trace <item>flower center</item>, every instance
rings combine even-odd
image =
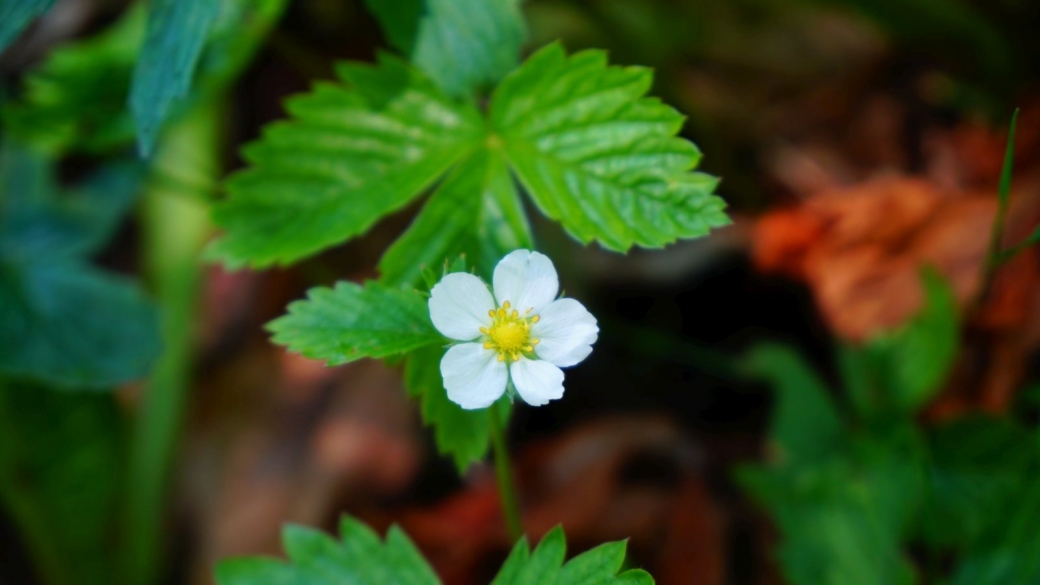
[[[498,361],[504,361],[508,358],[515,362],[519,360],[522,353],[533,351],[533,346],[537,344],[540,340],[530,337],[530,327],[540,319],[537,315],[530,317],[526,316],[533,310],[529,307],[522,316],[517,309],[511,309],[509,301],[505,301],[500,308],[488,312],[493,321],[489,327],[480,327],[480,331],[485,337],[484,348],[495,351],[498,355]]]

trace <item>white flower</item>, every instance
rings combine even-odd
[[[496,266],[493,276],[493,296],[484,282],[474,275],[463,273],[448,274],[432,289],[429,307],[433,325],[447,337],[464,343],[453,345],[442,358],[440,369],[449,398],[466,410],[489,407],[504,393],[510,377],[517,392],[529,404],[539,406],[562,397],[564,375],[560,368],[576,365],[590,354],[598,333],[597,321],[576,299],[555,299],[559,286],[557,274],[549,258],[537,252],[517,250],[504,257]]]

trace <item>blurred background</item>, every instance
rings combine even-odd
[[[559,38],[568,49],[606,48],[613,63],[652,66],[655,94],[689,117],[682,133],[704,151],[701,169],[718,177],[734,223],[705,238],[623,256],[579,245],[535,211],[535,242],[556,262],[564,289],[599,317],[602,333],[591,357],[567,374],[565,399],[536,410],[518,402],[509,431],[526,533],[535,539],[562,522],[573,553],[609,540],[629,538],[629,564],[646,568],[663,585],[818,583],[1040,583],[1037,536],[1020,531],[1006,544],[1018,501],[1037,498],[1037,411],[1040,406],[1040,284],[1036,252],[1028,248],[987,271],[1010,113],[1021,106],[1004,247],[1023,241],[1040,221],[1040,118],[1036,115],[1040,4],[1029,0],[526,0],[531,50]],[[207,200],[221,196],[219,179],[243,165],[238,149],[284,115],[283,100],[332,75],[339,59],[370,61],[388,45],[362,1],[293,0],[269,32],[257,33],[252,57],[212,83],[223,107],[173,135],[149,166],[143,202],[110,229],[110,241],[89,251],[94,267],[142,278],[163,315],[164,356],[151,381],[121,385],[111,405],[98,393],[70,394],[8,381],[0,409],[0,460],[4,508],[0,508],[0,583],[85,583],[39,563],[84,568],[113,549],[113,518],[127,505],[153,521],[157,552],[160,583],[210,584],[214,562],[230,556],[281,553],[280,530],[287,521],[334,531],[340,514],[349,513],[380,530],[400,523],[447,584],[488,583],[512,546],[503,527],[492,467],[479,464],[460,477],[451,459],[440,457],[397,368],[368,360],[330,369],[273,345],[262,327],[313,286],[375,277],[378,257],[413,219],[418,203],[380,223],[366,235],[287,269],[233,272],[198,260],[198,250],[214,233],[205,223]],[[863,548],[843,507],[805,508],[829,496],[757,489],[743,470],[763,470],[792,459],[777,452],[778,386],[817,386],[840,406],[849,400],[848,355],[899,337],[926,306],[920,270],[931,266],[957,301],[950,358],[934,357],[927,334],[909,352],[921,359],[950,362],[906,420],[924,439],[923,484],[939,481],[931,463],[949,455],[969,476],[949,512],[922,512],[897,531],[900,572],[839,581],[825,569]],[[0,136],[54,155],[53,181],[64,186],[90,182],[132,149],[123,117],[127,79],[103,73],[134,55],[118,42],[126,3],[102,0],[61,0],[0,56],[3,108]],[[143,446],[129,422],[154,384],[183,384],[188,390],[148,415],[167,424],[168,442]],[[958,456],[982,442],[932,436],[968,420],[1015,428],[963,465]],[[143,503],[98,485],[114,481],[137,463],[170,459],[172,471],[142,471]],[[749,371],[747,357],[766,344],[798,358],[761,376]],[[930,534],[937,516],[952,519],[947,533],[975,535],[952,544]],[[813,427],[811,405],[794,404],[787,420]],[[1033,449],[1024,462],[1002,463],[1011,445]],[[965,577],[959,563],[979,551],[983,568]],[[22,171],[40,164],[8,154],[5,164]],[[885,563],[884,550],[863,560],[867,574]],[[881,455],[847,459],[856,467],[892,454],[879,446]],[[849,416],[850,434],[872,426]],[[1004,570],[985,563],[997,554]],[[65,541],[47,548],[56,531]],[[935,499],[926,488],[922,510]]]

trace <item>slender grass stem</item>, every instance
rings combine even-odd
[[[1014,147],[1016,127],[1019,111],[1016,107],[1011,119],[1008,138],[1002,170],[998,194],[998,208],[991,231],[991,235],[984,266],[982,287],[978,300],[978,304],[982,304],[989,295],[998,269],[1003,262],[1005,256],[1002,249],[1007,215],[1009,206],[1014,154]]]

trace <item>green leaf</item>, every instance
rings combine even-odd
[[[0,186],[0,313],[0,373],[42,380],[64,386],[101,389],[144,376],[159,351],[157,312],[141,290],[129,280],[94,268],[85,262],[85,256],[95,251],[109,236],[136,195],[142,169],[135,165],[109,167],[86,182],[76,193],[56,195],[51,163],[8,146],[0,159],[3,169]]]
[[[406,204],[479,143],[483,126],[474,107],[455,103],[439,92],[429,81],[400,61],[384,57],[378,66],[349,65],[339,68],[340,77],[351,84],[350,90],[339,84],[320,84],[311,93],[292,99],[287,107],[296,119],[267,126],[264,137],[246,148],[245,155],[253,167],[237,174],[226,185],[231,198],[215,207],[214,220],[227,231],[210,252],[235,268],[247,264],[255,267],[289,263],[363,233],[380,218]]]
[[[370,585],[380,583],[408,585],[439,585],[439,580],[406,535],[396,527],[391,528],[384,543],[367,527],[353,519],[344,518],[341,524],[342,541],[335,540],[319,532],[299,526],[288,526],[283,532],[283,539],[291,564],[265,559],[239,559],[221,562],[217,567],[216,580],[221,585]]]
[[[797,462],[817,460],[831,454],[844,443],[846,433],[840,416],[828,392],[826,385],[795,351],[787,347],[778,345],[763,345],[753,350],[745,359],[744,366],[748,375],[765,380],[775,387],[777,394],[776,403],[771,419],[770,438],[780,450],[779,457],[781,462]]]
[[[907,584],[915,582],[912,567],[901,551],[900,539],[914,506],[905,506],[905,501],[916,502],[919,497],[919,476],[902,462],[892,460],[892,448],[875,446],[875,454],[869,458],[856,457],[850,452],[844,456],[790,468],[745,467],[739,471],[738,480],[770,513],[783,537],[777,552],[787,581],[793,585],[876,585]]]
[[[4,107],[2,114],[5,129],[13,136],[40,149],[56,154],[73,148],[92,153],[104,152],[128,143],[134,136],[133,122],[126,109],[126,100],[130,85],[130,76],[144,33],[144,12],[133,8],[112,26],[97,35],[59,47],[50,53],[40,66],[30,71],[25,78],[23,94],[20,99]]]
[[[478,89],[491,86],[516,67],[526,35],[525,21],[519,7],[520,0],[408,0],[391,2],[368,0],[367,4],[380,21],[391,43],[405,54],[449,95],[464,97]]]
[[[556,527],[545,536],[533,553],[529,549],[526,538],[518,542],[491,585],[538,585],[546,583],[561,585],[607,585],[611,584],[642,585],[653,585],[653,578],[643,570],[633,569],[619,573],[625,557],[626,542],[607,543],[581,554],[564,564],[566,544],[562,528]]]
[[[113,535],[111,522],[116,506],[121,474],[122,421],[115,400],[109,395],[58,393],[49,388],[7,380],[0,382],[0,501],[6,509],[6,515],[16,524],[42,578],[50,585],[109,582],[113,573],[111,552],[107,547]]]
[[[50,9],[55,0],[4,0],[0,5],[0,54],[4,51],[30,23]]]
[[[499,409],[500,420],[508,420],[511,403],[507,395],[500,398],[490,409],[466,410],[448,399],[439,367],[445,349],[435,345],[417,350],[409,355],[405,371],[405,383],[410,395],[421,400],[421,410],[424,423],[433,428],[435,443],[440,454],[452,457],[461,474],[473,463],[483,460],[490,446],[491,417],[495,409]]]
[[[921,273],[925,300],[923,309],[907,324],[895,332],[883,335],[871,340],[865,349],[871,362],[895,407],[903,412],[912,413],[928,402],[941,389],[955,362],[959,346],[959,317],[956,297],[947,283],[934,271],[926,270]]]
[[[525,213],[500,151],[480,150],[458,165],[431,197],[410,227],[387,251],[380,262],[381,282],[393,285],[414,285],[422,283],[422,267],[438,267],[448,258],[465,253],[479,273],[489,278],[497,262],[511,250],[533,247]]]
[[[333,366],[367,357],[380,358],[406,353],[424,346],[444,342],[444,338],[432,326],[425,298],[416,291],[393,288],[371,281],[362,286],[347,282],[339,282],[334,289],[320,287],[309,290],[308,299],[291,303],[286,314],[267,325],[275,342],[309,358],[322,360]]]
[[[543,213],[562,223],[566,231],[583,243],[595,240],[611,250],[625,251],[634,245],[657,248],[679,239],[706,235],[710,229],[728,224],[723,201],[711,194],[718,181],[703,174],[690,172],[701,158],[695,145],[676,136],[684,120],[679,113],[655,99],[643,97],[651,86],[651,70],[638,67],[609,67],[603,51],[584,51],[568,57],[559,44],[552,44],[533,55],[518,69],[505,78],[493,95],[490,112],[491,125],[522,183]]]
[[[135,67],[130,89],[129,105],[138,131],[138,146],[143,157],[150,155],[163,124],[173,111],[174,106],[188,94],[205,41],[218,14],[219,3],[208,0],[152,0],[148,5],[148,19],[146,36]]]
[[[282,534],[290,563],[258,558],[222,561],[217,567],[216,580],[219,585],[369,585],[377,584],[439,585],[440,581],[412,543],[400,529],[391,527],[384,542],[363,524],[345,517],[341,524],[341,540],[337,541],[317,531],[303,527],[288,526]],[[562,530],[557,528],[548,534],[534,552],[530,552],[526,539],[521,539],[491,585],[540,585],[551,583],[558,585],[653,585],[653,580],[646,572],[636,569],[617,574],[625,558],[625,542],[608,543],[582,554],[563,565],[566,544]]]

